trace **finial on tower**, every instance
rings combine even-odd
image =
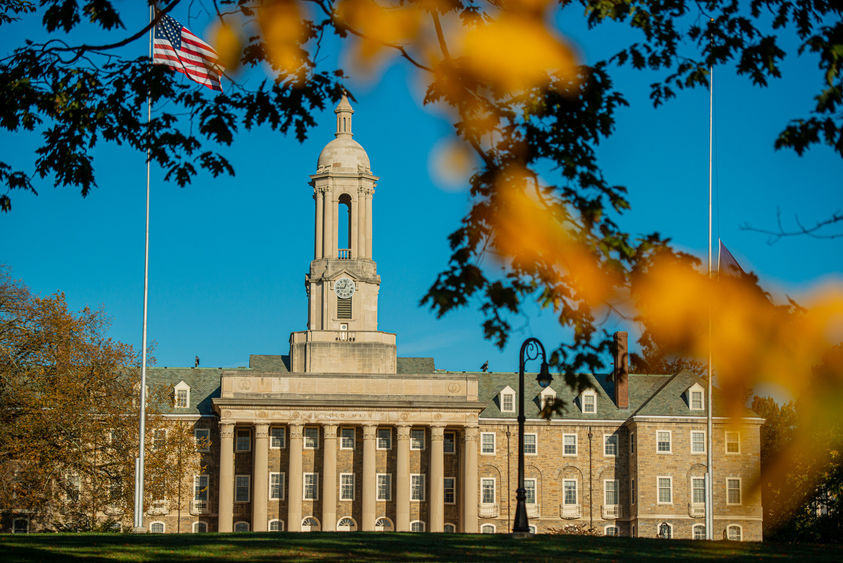
[[[354,111],[348,100],[345,92],[344,91],[341,99],[335,110],[335,114],[337,115],[337,130],[335,136],[339,137],[339,136],[344,135],[353,136],[352,131],[352,115]]]

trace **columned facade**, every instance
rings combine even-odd
[[[284,523],[280,528],[292,531],[314,530],[312,519],[322,531],[347,530],[349,520],[355,524],[350,528],[365,531],[412,531],[411,522],[422,522],[424,531],[443,532],[447,521],[454,531],[477,532],[477,453],[468,450],[470,440],[476,441],[476,426],[365,423],[361,425],[345,424],[341,415],[338,422],[321,423],[304,418],[306,422],[281,421],[280,413],[259,413],[267,416],[259,421],[251,420],[253,413],[235,413],[232,409],[233,420],[221,423],[219,490],[219,532],[235,531],[234,521],[249,523],[248,529],[258,532],[271,529],[268,507],[280,497],[286,500],[286,514],[277,514]],[[253,431],[251,472],[245,473],[245,465],[235,464],[235,432]],[[275,437],[289,450],[288,463],[281,467],[268,467],[269,439],[271,428]],[[411,467],[411,430],[424,437],[425,444],[413,443],[414,450],[430,448],[428,467]],[[454,457],[449,462],[449,470],[463,468],[453,486],[463,492],[457,499],[445,499],[446,457]],[[283,473],[287,478],[282,490],[271,491],[270,473]],[[349,449],[352,439],[354,450],[350,460],[338,464],[337,454],[342,448]],[[322,463],[306,466],[303,462],[311,448]],[[423,476],[425,486],[414,491],[411,476]],[[446,433],[450,452],[465,451],[464,457],[445,456]],[[394,463],[387,454],[392,448],[396,448]],[[244,492],[243,485],[247,481],[252,484],[249,493]],[[353,461],[358,454],[363,461],[358,467]],[[348,412],[350,419],[362,414]],[[337,434],[341,428],[346,442]],[[237,507],[248,504],[248,511]],[[362,443],[356,443],[357,436],[362,437]],[[394,436],[394,443],[387,443]]]

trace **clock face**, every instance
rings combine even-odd
[[[344,277],[337,280],[334,284],[334,290],[338,297],[345,299],[351,298],[355,291],[355,284],[350,278]]]

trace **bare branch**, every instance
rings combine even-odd
[[[161,17],[169,12],[178,4],[180,0],[174,0],[164,8],[158,11],[153,20],[138,31],[132,35],[118,42],[104,45],[98,45],[94,46],[85,44],[72,47],[68,46],[62,47],[47,47],[50,42],[40,45],[34,45],[34,47],[41,47],[42,52],[64,52],[68,51],[75,52],[75,56],[65,63],[70,64],[82,57],[85,52],[91,51],[95,52],[113,49],[124,46],[138,39],[144,35],[157,24]]]
[[[823,220],[817,222],[811,226],[805,226],[801,221],[798,216],[794,216],[794,221],[796,224],[797,228],[793,230],[786,230],[782,222],[781,215],[781,210],[777,208],[777,230],[761,229],[746,223],[740,226],[741,230],[756,232],[768,235],[768,244],[772,245],[784,237],[799,236],[806,236],[818,239],[831,239],[843,237],[843,232],[829,233],[820,233],[821,230],[833,224],[843,222],[843,211],[838,210],[829,217]]]
[[[432,73],[432,69],[418,61],[400,44],[387,42],[370,37],[351,27],[346,23],[338,20],[335,15],[332,9],[329,9],[322,0],[304,0],[315,4],[328,16],[336,29],[343,29],[358,37],[374,41],[384,46],[397,50],[401,55],[404,58],[414,66],[420,69]]]

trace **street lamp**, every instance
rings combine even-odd
[[[538,339],[531,337],[524,341],[521,347],[519,357],[519,387],[518,428],[518,486],[516,490],[516,500],[517,500],[513,530],[515,534],[529,533],[529,528],[526,507],[526,490],[524,484],[524,426],[525,422],[524,407],[524,367],[526,361],[537,359],[540,353],[542,359],[540,371],[536,379],[541,388],[546,388],[552,380],[547,363],[545,349]]]

